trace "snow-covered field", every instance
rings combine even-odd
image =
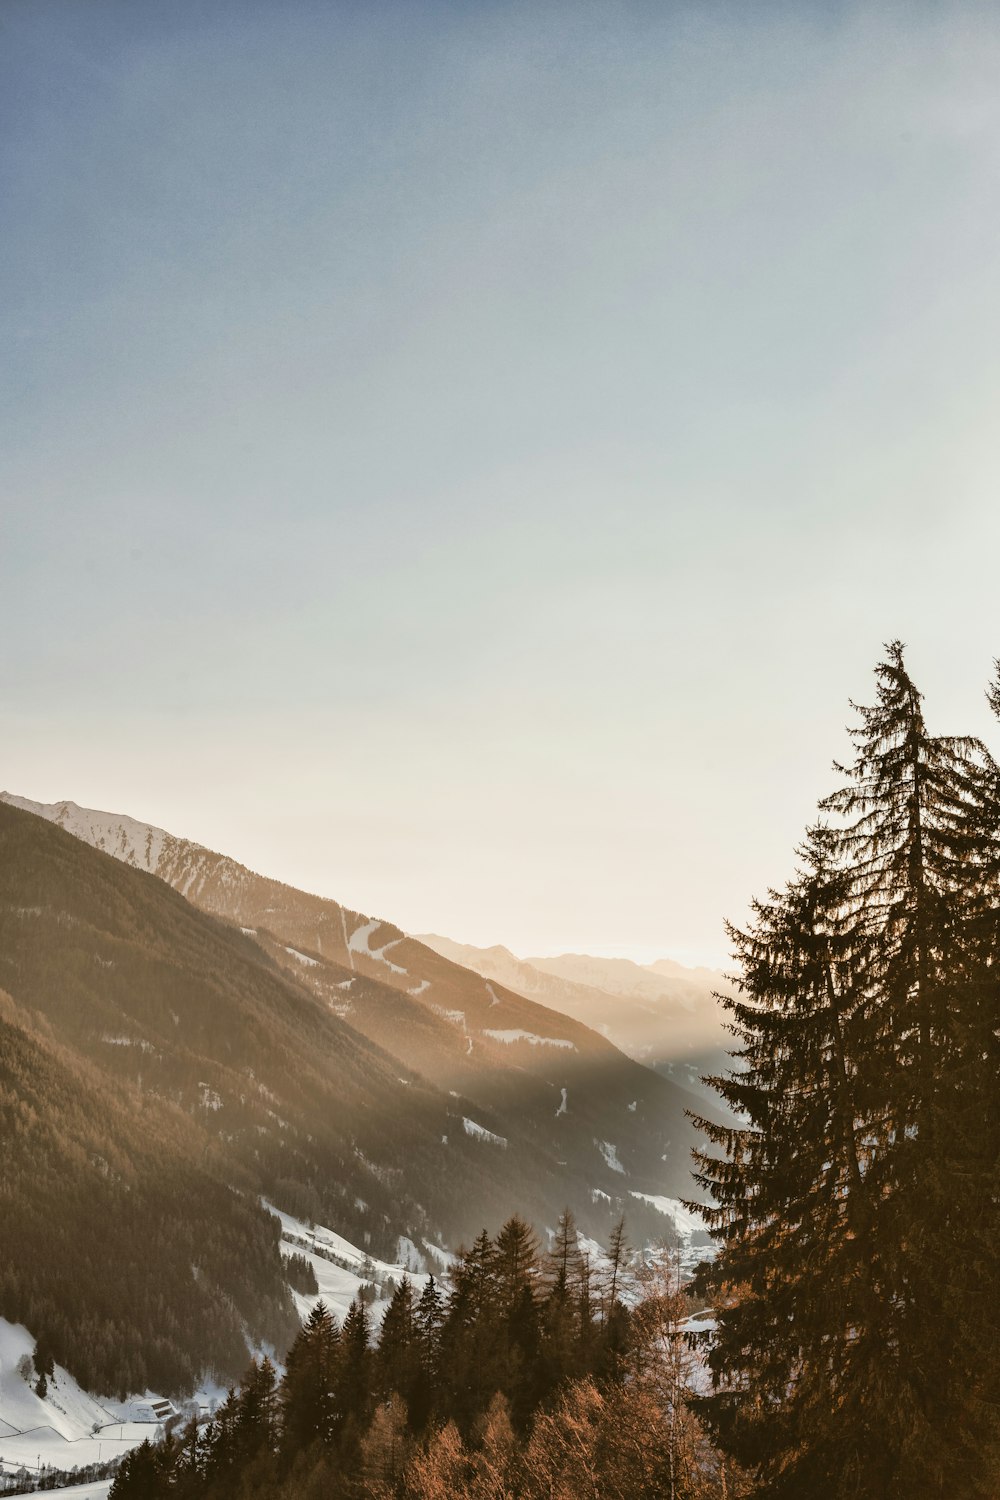
[[[35,1341],[25,1327],[0,1320],[0,1468],[9,1473],[23,1466],[33,1473],[46,1465],[66,1470],[93,1463],[106,1462],[156,1433],[159,1421],[122,1421],[123,1411],[117,1403],[104,1403],[83,1391],[66,1371],[57,1365],[45,1398],[40,1397],[18,1371],[18,1363],[33,1352]],[[94,1495],[106,1494],[106,1488],[93,1490]]]
[[[314,1296],[292,1291],[300,1317],[306,1317],[319,1300],[323,1301],[338,1320],[342,1322],[353,1300],[365,1284],[375,1285],[379,1297],[370,1305],[373,1318],[380,1322],[394,1289],[404,1277],[408,1276],[418,1296],[428,1279],[428,1275],[407,1269],[422,1252],[437,1259],[446,1253],[431,1245],[417,1247],[408,1242],[400,1247],[401,1262],[392,1263],[373,1258],[334,1231],[319,1225],[309,1226],[266,1202],[267,1210],[280,1220],[282,1228],[281,1251],[288,1256],[294,1253],[304,1256],[314,1270],[319,1290]]]
[[[713,1244],[704,1243],[702,1239],[706,1231],[706,1225],[701,1215],[691,1211],[680,1200],[660,1195],[651,1195],[633,1191],[630,1196],[646,1203],[668,1220],[670,1227],[667,1235],[675,1241],[681,1270],[690,1274],[700,1262],[714,1257],[716,1252]]]
[[[113,1481],[108,1480],[94,1481],[80,1485],[75,1485],[48,1492],[58,1495],[63,1500],[105,1500],[108,1495]]]
[[[630,1196],[646,1203],[671,1220],[676,1234],[682,1239],[689,1239],[695,1234],[705,1232],[706,1226],[702,1216],[691,1211],[678,1199],[632,1191]]]
[[[113,1480],[107,1479],[87,1483],[80,1485],[75,1485],[48,1492],[59,1496],[61,1500],[106,1500]]]
[[[47,1466],[67,1471],[92,1463],[106,1462],[158,1433],[162,1416],[172,1414],[173,1405],[149,1391],[124,1403],[96,1398],[83,1391],[71,1375],[57,1365],[44,1399],[35,1394],[33,1371],[26,1381],[17,1366],[34,1352],[35,1340],[26,1328],[0,1320],[0,1471],[11,1473],[23,1466],[33,1474]],[[309,1226],[267,1203],[268,1208],[281,1222],[283,1252],[303,1254],[315,1271],[319,1292],[314,1297],[292,1292],[299,1315],[305,1317],[319,1299],[323,1299],[339,1322],[364,1284],[376,1286],[378,1297],[370,1306],[374,1320],[379,1323],[395,1286],[408,1275],[418,1296],[428,1278],[424,1273],[408,1269],[423,1259],[440,1271],[451,1258],[436,1245],[400,1244],[401,1263],[386,1262],[369,1256],[338,1233],[322,1226]],[[100,1481],[58,1491],[85,1500],[105,1500],[111,1481]],[[206,1386],[193,1397],[204,1410],[226,1394],[217,1387]]]

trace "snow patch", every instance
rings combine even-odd
[[[53,822],[81,840],[129,865],[155,873],[167,842],[176,843],[166,831],[123,815],[80,807],[72,801],[43,804],[5,792],[0,794],[0,800]],[[194,849],[203,850],[201,845],[189,845]]]
[[[319,966],[319,960],[303,953],[293,947],[285,945],[285,951],[297,960],[305,965],[314,967]]]
[[[462,1123],[465,1133],[470,1136],[490,1143],[499,1145],[505,1148],[508,1144],[507,1139],[490,1131],[469,1118],[463,1117]]]
[[[568,1095],[568,1091],[566,1087],[561,1087],[561,1100],[554,1117],[559,1118],[567,1113]]]
[[[370,919],[351,934],[348,945],[349,952],[363,955],[386,965],[392,972],[406,976],[407,970],[395,964],[385,956],[388,950],[396,946],[404,939],[400,937],[391,939],[378,948],[371,948],[370,941],[372,935],[385,924],[381,919]]]
[[[426,1275],[410,1273],[405,1264],[385,1262],[369,1255],[329,1228],[319,1225],[309,1225],[285,1213],[263,1198],[263,1206],[280,1222],[282,1230],[281,1250],[285,1254],[302,1253],[313,1268],[319,1289],[318,1294],[291,1293],[300,1317],[305,1318],[319,1300],[323,1300],[337,1319],[341,1323],[354,1299],[363,1284],[375,1285],[378,1295],[371,1309],[376,1323],[380,1321],[396,1286],[408,1275],[418,1296],[427,1280]]]
[[[706,1233],[706,1226],[702,1216],[689,1210],[680,1200],[659,1195],[653,1195],[632,1191],[630,1196],[647,1203],[657,1211],[672,1220],[675,1231],[681,1239],[687,1239],[696,1233]]]
[[[426,1254],[436,1261],[444,1272],[448,1271],[452,1265],[456,1263],[456,1257],[445,1249],[428,1240],[424,1239],[422,1243]]]
[[[133,1047],[145,1053],[153,1053],[157,1050],[149,1041],[125,1035],[103,1035],[100,1040],[105,1044],[114,1046]]]
[[[616,1146],[606,1141],[598,1141],[596,1143],[607,1165],[610,1169],[623,1175],[627,1175],[624,1168],[619,1159]]]
[[[421,1251],[411,1239],[405,1235],[398,1238],[396,1255],[399,1263],[409,1273],[420,1273],[424,1267],[424,1257]]]
[[[432,1004],[429,1008],[443,1018],[453,1024],[458,1025],[465,1029],[466,1020],[464,1011],[455,1009],[449,1009],[438,1005]]]
[[[101,1402],[83,1390],[66,1370],[57,1364],[44,1399],[35,1394],[33,1383],[24,1380],[17,1367],[24,1358],[32,1355],[36,1342],[26,1328],[0,1319],[0,1449],[5,1471],[23,1466],[35,1474],[39,1463],[66,1470],[119,1456],[155,1434],[159,1419],[141,1422],[119,1420],[126,1413],[115,1403]],[[147,1393],[149,1400],[162,1400]]]
[[[551,1046],[565,1049],[576,1050],[575,1044],[570,1040],[540,1036],[522,1029],[484,1029],[482,1034],[495,1040],[505,1045],[509,1045],[519,1042],[526,1042],[531,1045],[546,1046]]]

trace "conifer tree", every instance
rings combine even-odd
[[[785,890],[755,904],[747,932],[729,929],[741,968],[738,999],[729,1002],[744,1070],[714,1083],[744,1123],[732,1128],[699,1121],[721,1156],[700,1153],[698,1180],[716,1199],[710,1219],[721,1253],[706,1281],[718,1303],[718,1334],[710,1358],[718,1388],[700,1406],[717,1437],[760,1476],[769,1496],[900,1498],[958,1479],[978,1495],[971,1392],[979,1383],[955,1310],[969,1277],[947,1264],[960,1245],[949,1175],[964,1177],[974,1195],[988,1194],[982,1156],[971,1145],[968,1113],[984,1106],[984,1070],[969,1065],[984,1040],[982,995],[989,986],[988,942],[972,935],[990,928],[987,877],[994,774],[985,748],[975,739],[932,737],[897,642],[879,667],[876,704],[859,710],[853,765],[837,767],[847,783],[820,806],[840,824],[812,829],[799,853],[801,869]]]
[[[605,1285],[603,1291],[603,1315],[606,1319],[619,1298],[630,1251],[626,1237],[626,1223],[623,1215],[613,1229],[606,1254],[606,1266]]]
[[[440,1350],[440,1337],[445,1315],[444,1304],[436,1279],[432,1274],[425,1285],[417,1304],[415,1317],[420,1345],[422,1368],[425,1376],[435,1376],[438,1369]]]
[[[854,904],[879,930],[867,979],[871,1025],[858,1072],[867,1093],[885,1095],[892,1118],[875,1156],[877,1252],[884,1271],[883,1301],[892,1304],[887,1341],[898,1394],[890,1434],[899,1444],[892,1484],[903,1491],[936,1478],[941,1485],[958,1481],[964,1464],[974,1486],[983,1434],[974,1437],[969,1396],[980,1380],[963,1330],[962,1308],[969,1290],[960,1183],[977,1198],[985,1187],[977,1142],[962,1121],[988,1103],[967,1068],[976,1044],[983,989],[991,984],[978,934],[996,903],[988,887],[996,823],[995,768],[986,747],[974,737],[931,736],[924,718],[921,696],[905,668],[901,643],[894,642],[877,670],[878,698],[852,733],[856,753],[845,786],[820,805],[845,819],[838,838]]]
[[[335,1437],[336,1425],[335,1389],[340,1349],[340,1333],[325,1303],[321,1300],[311,1311],[288,1353],[285,1373],[279,1393],[283,1452],[287,1457],[316,1442],[329,1447]]]
[[[349,1464],[354,1461],[362,1435],[370,1418],[373,1401],[373,1353],[371,1347],[371,1320],[367,1307],[359,1295],[352,1301],[341,1330],[341,1351],[335,1388],[335,1402],[339,1427],[338,1444],[342,1459]]]
[[[552,1246],[546,1258],[545,1272],[550,1294],[554,1291],[569,1299],[573,1288],[579,1283],[581,1260],[575,1217],[567,1207],[560,1214]]]
[[[156,1500],[167,1493],[165,1485],[163,1454],[146,1439],[140,1445],[126,1454],[119,1467],[109,1493],[109,1500]]]
[[[508,1315],[520,1301],[525,1290],[531,1292],[537,1275],[538,1241],[532,1229],[522,1217],[515,1215],[506,1222],[497,1236],[492,1257],[492,1269],[496,1301],[501,1314]]]
[[[408,1277],[404,1277],[394,1292],[382,1323],[376,1359],[378,1388],[383,1398],[388,1398],[394,1393],[401,1397],[408,1407],[418,1393],[421,1381],[420,1332],[416,1317],[412,1285]]]
[[[548,1386],[555,1388],[582,1371],[577,1369],[580,1352],[581,1333],[579,1295],[581,1268],[581,1259],[574,1216],[568,1208],[560,1214],[552,1247],[546,1258],[545,1275],[547,1284],[543,1318],[544,1325]]]
[[[599,1341],[596,1353],[597,1359],[596,1373],[608,1378],[614,1378],[620,1370],[628,1348],[630,1315],[622,1297],[628,1275],[628,1264],[632,1249],[627,1243],[625,1219],[623,1215],[613,1229],[606,1254],[604,1267],[599,1279],[601,1324]]]
[[[467,1432],[489,1398],[500,1386],[498,1367],[499,1321],[494,1247],[487,1231],[483,1230],[470,1249],[463,1251],[452,1271],[452,1289],[441,1337],[441,1361],[447,1373],[447,1387],[443,1393],[447,1407],[453,1412],[463,1431]]]
[[[409,1403],[409,1416],[411,1425],[415,1431],[423,1431],[434,1412],[436,1397],[441,1381],[441,1339],[445,1313],[444,1303],[435,1278],[430,1276],[418,1300],[414,1315],[419,1377]]]

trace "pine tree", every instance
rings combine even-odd
[[[596,1357],[596,1372],[606,1378],[617,1378],[628,1349],[630,1314],[622,1298],[628,1276],[628,1264],[632,1249],[627,1242],[625,1219],[623,1215],[613,1229],[606,1254],[604,1267],[599,1280],[601,1325]]]
[[[568,1299],[579,1282],[581,1259],[575,1218],[570,1209],[566,1208],[560,1214],[552,1247],[546,1258],[545,1274],[550,1296],[554,1292]]]
[[[436,1378],[439,1366],[441,1329],[445,1318],[444,1303],[435,1277],[431,1275],[425,1285],[417,1304],[415,1316],[421,1353],[422,1372],[426,1378]]]
[[[126,1454],[119,1467],[109,1493],[109,1500],[157,1500],[168,1493],[162,1453],[146,1439],[138,1446]]]
[[[46,1339],[40,1338],[35,1345],[32,1358],[35,1371],[40,1382],[51,1380],[54,1376],[54,1358],[51,1348]]]
[[[538,1240],[530,1226],[522,1217],[516,1215],[507,1220],[497,1237],[491,1263],[497,1305],[502,1315],[508,1315],[520,1301],[525,1290],[531,1291],[537,1276]]]
[[[359,1295],[352,1301],[341,1330],[341,1352],[335,1388],[335,1401],[339,1431],[337,1441],[340,1454],[345,1466],[350,1467],[356,1463],[361,1440],[370,1419],[373,1402],[373,1352],[371,1348],[371,1319],[366,1305]]]
[[[324,1301],[320,1301],[313,1308],[293,1343],[286,1360],[286,1368],[279,1395],[281,1418],[281,1448],[286,1458],[316,1442],[328,1448],[333,1441],[336,1429],[335,1389],[340,1349],[340,1334]]]
[[[625,1219],[623,1215],[613,1229],[606,1255],[606,1267],[605,1284],[603,1290],[603,1315],[606,1320],[619,1298],[631,1249],[627,1244]]]
[[[467,1433],[491,1396],[500,1386],[500,1329],[495,1250],[488,1234],[484,1229],[469,1250],[462,1251],[452,1271],[452,1288],[440,1343],[442,1365],[447,1372],[447,1384],[442,1393],[445,1406],[454,1416],[463,1432]]]
[[[879,668],[877,702],[861,713],[847,784],[821,805],[846,820],[839,838],[855,904],[879,930],[868,980],[873,1026],[857,1070],[869,1093],[882,1092],[889,1105],[890,1127],[876,1154],[881,1188],[876,1210],[878,1251],[884,1270],[884,1300],[892,1303],[889,1343],[897,1389],[895,1432],[899,1459],[890,1484],[905,1493],[927,1482],[977,1484],[983,1434],[972,1420],[969,1396],[981,1377],[962,1329],[962,1313],[969,1286],[958,1182],[977,1199],[985,1186],[977,1143],[967,1125],[968,1111],[989,1108],[974,1066],[983,991],[996,986],[983,962],[991,957],[978,940],[984,922],[995,930],[996,900],[989,887],[997,818],[995,767],[983,743],[973,738],[931,736],[924,718],[921,696],[905,668],[902,645],[894,641]]]
[[[578,1367],[581,1338],[579,1295],[581,1270],[581,1259],[574,1216],[568,1208],[560,1214],[552,1247],[546,1258],[545,1268],[546,1290],[543,1319],[545,1340],[547,1386],[554,1388],[585,1372]]]
[[[422,1432],[433,1415],[442,1375],[441,1358],[442,1330],[445,1317],[444,1303],[435,1278],[430,1276],[419,1298],[414,1315],[415,1321],[419,1376],[415,1390],[411,1394],[409,1409],[410,1424],[415,1432]]]
[[[741,967],[739,999],[729,1002],[744,1070],[714,1083],[745,1123],[733,1128],[698,1122],[723,1155],[700,1154],[698,1180],[716,1198],[710,1221],[722,1251],[706,1281],[718,1303],[718,1333],[709,1359],[719,1388],[701,1404],[705,1419],[730,1451],[759,1473],[770,1497],[903,1497],[959,1477],[977,1494],[969,1391],[978,1381],[953,1313],[968,1276],[948,1273],[948,1257],[959,1245],[949,1173],[966,1174],[973,1192],[986,1192],[982,1165],[957,1127],[964,1112],[984,1105],[983,1075],[967,1065],[983,1039],[981,994],[989,985],[980,933],[990,904],[984,893],[993,784],[990,758],[977,740],[930,736],[898,642],[877,670],[877,702],[861,716],[846,785],[820,806],[842,824],[813,829],[800,852],[801,871],[785,890],[757,903],[747,932],[730,931]]]
[[[394,1292],[383,1320],[376,1359],[378,1388],[384,1400],[396,1393],[409,1407],[421,1383],[420,1332],[416,1317],[412,1285],[408,1277],[404,1277]]]

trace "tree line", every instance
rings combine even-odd
[[[710,1500],[743,1494],[740,1477],[712,1448],[687,1404],[692,1359],[685,1323],[692,1306],[670,1262],[646,1273],[641,1295],[625,1297],[631,1282],[623,1222],[616,1230],[598,1274],[580,1249],[572,1215],[565,1213],[547,1254],[525,1221],[515,1215],[492,1240],[485,1231],[458,1258],[445,1293],[432,1276],[418,1294],[408,1278],[397,1287],[376,1335],[365,1302],[355,1299],[340,1328],[322,1301],[315,1306],[289,1351],[281,1379],[268,1359],[256,1361],[207,1426],[189,1425],[157,1447],[145,1443],[122,1461],[111,1500],[205,1497],[214,1500],[265,1494],[304,1500],[314,1497],[431,1500],[435,1497],[574,1496],[597,1494],[617,1500]]]

